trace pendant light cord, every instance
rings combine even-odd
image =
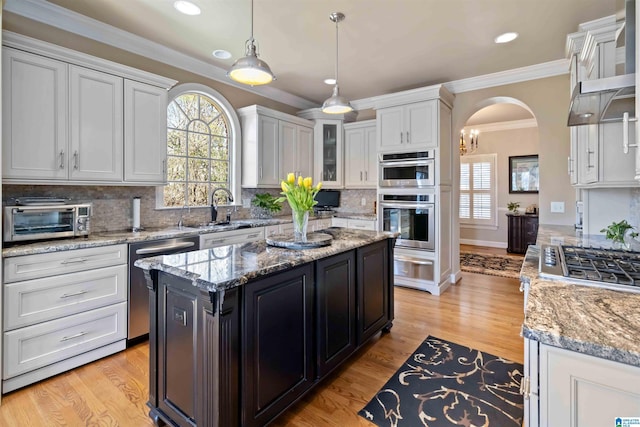
[[[254,25],[253,20],[253,13],[254,5],[253,0],[251,0],[251,16],[250,20],[251,28],[251,39],[253,42],[254,38],[253,25]]]
[[[335,81],[336,87],[338,84],[338,62],[339,58],[338,54],[339,48],[338,27],[338,23],[339,21],[337,18],[335,22],[336,24],[336,58],[335,69],[336,83]]]

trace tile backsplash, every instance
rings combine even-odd
[[[208,207],[185,209],[156,209],[156,187],[80,186],[16,185],[2,185],[3,204],[12,204],[14,198],[30,196],[66,198],[75,202],[89,202],[93,203],[92,224],[92,232],[116,231],[130,229],[132,225],[132,213],[133,197],[139,196],[141,200],[141,227],[148,228],[176,226],[182,214],[184,225],[195,225],[209,222],[211,213]],[[335,211],[354,213],[373,213],[376,190],[366,190],[341,190],[340,207]],[[252,199],[256,193],[267,192],[275,196],[279,195],[279,189],[242,189],[241,200],[235,201],[240,205],[244,199]],[[232,218],[251,218],[255,211],[238,206],[232,214]],[[281,215],[291,215],[288,205],[285,201]],[[219,208],[218,220],[226,215],[225,208]],[[361,205],[364,199],[365,205]]]

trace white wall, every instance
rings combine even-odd
[[[460,243],[507,248],[507,226],[506,207],[509,202],[519,202],[522,211],[531,204],[539,205],[539,199],[538,194],[509,194],[509,157],[525,155],[539,154],[539,133],[537,127],[527,127],[527,128],[503,130],[487,132],[481,132],[479,138],[479,146],[474,154],[482,154],[497,153],[497,159],[498,195],[497,199],[498,211],[498,227],[493,229],[481,228],[471,228],[460,225]]]

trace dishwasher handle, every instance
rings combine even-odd
[[[154,246],[140,249],[136,250],[136,255],[145,255],[157,253],[162,253],[168,251],[184,249],[195,246],[195,242],[182,242],[178,243],[175,243],[167,245]]]

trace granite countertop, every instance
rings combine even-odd
[[[266,219],[246,219],[232,220],[233,226],[217,226],[213,228],[200,228],[192,226],[181,227],[151,228],[136,232],[126,230],[92,233],[89,237],[84,237],[24,243],[16,243],[2,248],[2,258],[70,250],[154,240],[182,237],[197,236],[201,234],[206,234],[234,230],[239,228],[236,224],[242,224],[243,228],[250,227],[260,227],[283,224],[292,222],[290,214]],[[329,219],[338,215],[346,218],[375,219],[374,214],[365,214],[335,213],[329,216],[318,215],[309,217],[311,219]]]
[[[333,236],[332,245],[311,249],[297,250],[268,246],[264,240],[250,243],[231,245],[179,254],[146,258],[136,261],[135,265],[146,270],[160,270],[191,281],[193,285],[211,292],[215,292],[239,286],[251,280],[262,276],[333,255],[396,236],[392,233],[357,230],[342,228],[331,228],[321,232]]]
[[[522,336],[550,345],[594,356],[640,367],[640,294],[623,292],[570,283],[561,279],[553,280],[538,277],[538,260],[540,252],[539,246],[543,244],[561,244],[600,247],[610,247],[610,243],[601,235],[594,236],[584,235],[570,227],[541,225],[539,228],[537,246],[529,246],[521,272],[521,280],[529,286]]]

